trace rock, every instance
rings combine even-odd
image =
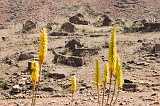
[[[66,32],[53,32],[48,35],[52,36],[68,36],[68,33]]]
[[[80,85],[83,87],[88,88],[86,89],[91,88],[92,88],[92,85],[88,84],[85,82],[84,82]]]
[[[49,73],[48,74],[49,79],[50,78],[57,79],[62,79],[66,77],[64,74],[56,73],[51,72]]]
[[[124,83],[133,83],[133,81],[126,79],[124,79]]]
[[[152,103],[155,105],[160,105],[160,102],[156,102]]]
[[[8,39],[8,37],[4,37],[3,35],[2,40],[3,41],[7,41]]]
[[[83,58],[76,56],[72,56],[62,55],[58,53],[53,50],[54,51],[52,51],[55,56],[53,62],[56,63],[61,63],[66,65],[70,65],[75,67],[84,65],[85,63]]]
[[[30,54],[24,53],[22,55],[21,53],[18,60],[20,61],[29,59],[34,58],[34,56]]]
[[[5,62],[10,65],[15,65],[16,63],[16,61],[8,57],[7,56]]]
[[[74,51],[76,48],[81,48],[82,46],[82,44],[81,44],[79,39],[72,39],[68,41],[67,41],[65,45],[65,48],[69,48],[69,49]]]
[[[152,96],[156,96],[158,94],[154,93],[152,94],[150,95]]]
[[[138,91],[137,87],[139,87],[135,84],[131,83],[124,83],[123,86],[123,91],[134,92]]]
[[[154,23],[145,23],[143,29],[145,31],[149,32],[156,31],[160,31],[160,23],[152,22]]]
[[[42,91],[49,92],[55,91],[53,90],[55,89],[51,86],[44,86],[46,87],[42,88]]]
[[[34,29],[36,29],[37,24],[30,20],[28,20],[28,22],[27,20],[25,24],[23,24],[22,34],[23,33],[25,33],[30,31]]]
[[[147,66],[150,64],[144,61],[140,61],[142,62],[137,62],[136,65],[140,65]]]
[[[32,61],[29,61],[28,64],[27,71],[28,69],[31,73],[31,69]]]
[[[52,30],[52,26],[55,25],[56,25],[58,24],[54,22],[52,23],[47,23],[46,27],[47,29],[47,31],[51,31]]]
[[[83,86],[79,88],[80,93],[81,92],[87,88]]]
[[[83,25],[88,25],[90,23],[88,21],[84,20],[84,16],[81,14],[80,13],[76,14],[76,15],[69,18],[69,22],[76,24]]]
[[[102,26],[107,26],[111,25],[112,20],[106,15],[101,16],[104,18],[103,23],[102,21]]]
[[[20,75],[20,73],[16,72],[11,75],[19,77]]]
[[[75,27],[72,23],[68,22],[63,24],[62,23],[61,30],[62,31],[63,31],[71,33],[75,32]]]
[[[9,88],[8,82],[1,82],[0,87],[1,88],[4,90],[10,89]]]
[[[155,44],[154,49],[154,51],[155,53],[160,52],[160,44]]]
[[[62,87],[64,90],[70,88],[71,86],[71,84],[65,84],[63,85],[62,86]]]
[[[22,87],[21,87],[18,85],[14,85],[11,90],[10,93],[12,95],[20,93],[22,91]]]

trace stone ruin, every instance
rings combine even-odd
[[[88,21],[84,20],[84,16],[81,14],[80,13],[76,14],[76,15],[69,18],[69,22],[76,24],[83,25],[88,25],[90,23]]]
[[[87,56],[98,54],[98,52],[99,48],[83,48],[83,46],[78,39],[73,39],[69,40],[67,43],[66,41],[65,49],[63,48],[56,48],[53,50],[52,51],[55,56],[54,58],[54,62],[57,63],[61,63],[67,65],[75,66],[75,67],[79,66],[83,66],[86,62],[86,61],[85,57],[89,57]],[[69,53],[70,52],[72,53]]]
[[[37,25],[37,23],[32,22],[34,21],[29,20],[28,21],[27,20],[25,24],[23,24],[22,34],[23,33],[24,33],[32,31],[34,29],[36,29]]]

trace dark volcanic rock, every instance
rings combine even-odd
[[[138,91],[137,87],[139,87],[135,84],[131,83],[124,83],[123,86],[123,91],[135,92]]]
[[[30,54],[23,53],[22,55],[21,53],[18,60],[20,61],[29,59],[34,58],[34,56]]]
[[[49,73],[48,76],[49,78],[58,79],[62,79],[66,77],[64,74],[56,73]]]
[[[63,31],[71,33],[75,32],[75,27],[72,23],[68,22],[63,24],[62,23],[61,30]]]
[[[82,14],[78,13],[78,14],[69,18],[69,22],[76,24],[83,25],[88,25],[90,23],[88,21],[84,20],[84,16]]]
[[[55,91],[53,90],[55,89],[51,86],[44,86],[46,87],[42,88],[42,91],[49,92]]]
[[[68,36],[68,33],[66,32],[53,32],[48,35],[52,36]]]

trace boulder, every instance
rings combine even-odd
[[[23,24],[22,34],[23,33],[25,33],[30,31],[34,29],[36,29],[37,24],[30,20],[28,20],[28,22],[27,20],[25,24]]]
[[[50,78],[57,79],[62,79],[66,77],[64,74],[56,73],[51,72],[49,73],[48,74],[49,79]]]
[[[75,67],[84,65],[85,62],[83,58],[82,57],[74,56],[63,55],[58,53],[54,50],[52,51],[55,56],[53,62],[56,63],[61,63],[67,65],[74,66]]]
[[[69,40],[67,43],[66,41],[65,48],[69,48],[71,50],[75,50],[77,48],[81,48],[82,47],[82,43],[81,45],[80,40],[76,39],[73,39]]]
[[[149,32],[156,31],[160,31],[160,23],[155,23],[157,22],[153,23],[145,23],[143,29],[145,31]]]
[[[75,27],[72,23],[68,22],[63,24],[62,23],[61,30],[62,31],[63,31],[71,33],[75,32]]]
[[[29,59],[34,58],[34,56],[30,54],[24,53],[22,55],[21,53],[18,60],[20,61]]]
[[[112,20],[106,15],[103,15],[102,17],[103,19],[102,26],[107,26],[111,25]]]
[[[54,91],[54,88],[52,86],[48,86],[48,85],[44,87],[43,86],[42,91],[48,92],[50,92]]]
[[[80,13],[76,14],[76,15],[69,18],[69,22],[76,24],[84,25],[88,25],[90,23],[88,21],[84,20],[84,16]]]

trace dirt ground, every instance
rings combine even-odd
[[[48,36],[48,48],[47,57],[45,62],[43,66],[43,71],[41,84],[40,89],[38,92],[38,98],[36,102],[36,106],[97,106],[97,96],[96,91],[93,84],[93,78],[95,70],[95,59],[97,58],[100,60],[101,70],[102,71],[101,76],[103,76],[103,68],[104,64],[107,59],[108,51],[108,47],[104,46],[109,43],[111,32],[106,30],[100,30],[95,28],[95,30],[91,32],[89,31],[84,34],[82,32],[78,34],[66,36]],[[118,53],[120,56],[123,67],[123,74],[124,86],[123,90],[120,94],[116,106],[160,106],[160,67],[159,69],[160,61],[160,53],[154,53],[154,46],[160,42],[160,32],[142,33],[127,33],[118,32],[117,35]],[[5,29],[0,31],[0,85],[1,83],[0,92],[0,106],[30,106],[31,102],[31,91],[30,72],[27,72],[28,62],[33,60],[37,55],[39,47],[39,33],[31,34],[18,34],[14,33],[19,29]],[[84,47],[91,48],[97,47],[101,49],[99,49],[98,54],[90,56],[86,55],[87,60],[85,65],[79,67],[75,67],[69,66],[62,64],[53,62],[54,56],[52,52],[53,49],[59,47],[65,47],[65,42],[73,38],[79,39],[81,43],[86,46]],[[74,100],[75,101],[71,102],[71,96],[70,89],[71,77],[74,73],[77,78],[77,90],[75,94]],[[55,79],[47,77],[47,73],[60,73],[65,75],[65,78],[61,79]],[[29,54],[33,55],[30,58],[22,60],[18,60],[21,54]],[[15,92],[12,91],[14,85],[19,85],[17,89],[21,89],[19,91]],[[5,83],[8,88],[4,89],[4,86],[1,85]],[[44,90],[44,88],[52,89],[50,90]],[[96,36],[89,36],[91,35],[98,35]],[[89,87],[84,87],[84,85],[87,86]]]

